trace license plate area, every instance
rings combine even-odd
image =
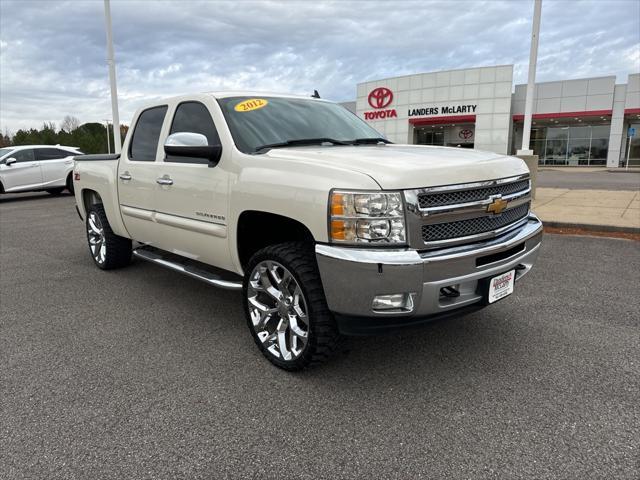
[[[516,269],[511,270],[495,276],[482,279],[479,283],[479,293],[483,295],[485,304],[492,304],[512,294],[514,290],[515,283]]]

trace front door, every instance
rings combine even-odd
[[[162,232],[160,237],[160,248],[200,261],[228,269],[235,268],[231,265],[227,242],[228,173],[224,168],[224,159],[216,166],[211,169],[206,158],[194,158],[165,155],[159,166],[159,177],[166,180],[157,188],[156,205],[156,220]],[[221,143],[213,120],[208,108],[202,102],[188,101],[177,105],[168,134],[183,132],[199,133],[206,136],[210,145]]]
[[[121,159],[118,165],[118,195],[123,222],[131,238],[139,242],[157,245],[158,233],[157,223],[155,223],[155,193],[158,186],[159,166],[157,160],[159,153],[159,143],[160,135],[167,110],[167,105],[151,107],[141,112],[136,121],[131,141],[126,150],[122,152]]]
[[[7,158],[15,158],[16,162],[9,165],[5,165],[6,158],[0,166],[0,170],[2,173],[3,185],[6,192],[28,190],[41,188],[42,184],[42,177],[40,163],[35,158],[33,149],[21,149],[10,154]]]

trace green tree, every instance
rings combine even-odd
[[[4,146],[15,145],[54,145],[58,144],[77,147],[86,154],[105,153],[109,150],[107,146],[107,131],[105,125],[95,122],[86,123],[76,127],[79,122],[75,117],[66,116],[63,122],[63,127],[58,131],[55,124],[51,122],[45,122],[40,130],[32,129],[19,129],[12,138],[7,134],[0,136],[0,145]],[[109,125],[109,132],[111,148],[113,152],[113,126]],[[128,126],[120,125],[122,141],[128,130]]]

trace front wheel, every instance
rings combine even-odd
[[[287,243],[267,247],[259,251],[252,257],[247,266],[243,287],[245,310],[248,325],[255,342],[265,357],[275,365],[286,370],[299,370],[324,361],[332,354],[339,340],[339,336],[333,316],[328,308],[313,251],[306,243]]]
[[[88,209],[86,221],[87,238],[90,252],[95,264],[100,268],[105,270],[123,267],[127,265],[131,262],[132,248],[132,244],[131,240],[117,235],[112,231],[102,204],[94,204]]]

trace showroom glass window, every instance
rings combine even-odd
[[[582,165],[606,165],[610,127],[610,125],[589,125],[582,124],[578,125],[539,126],[532,129],[530,147],[539,158],[539,164],[544,165],[567,165],[571,166]]]
[[[170,134],[182,132],[198,133],[204,135],[207,139],[209,145],[218,145],[220,142],[218,134],[211,116],[205,105],[199,102],[185,102],[178,105],[172,123]],[[208,158],[202,158],[184,157],[173,155],[167,155],[164,162],[191,163],[199,163],[208,164]]]
[[[429,145],[444,146],[444,132],[441,128],[436,130],[434,129],[420,128],[415,130],[415,139],[414,143],[421,145]]]
[[[129,153],[130,160],[139,161],[155,161],[160,133],[164,119],[167,110],[167,106],[161,106],[148,109],[142,112],[137,121],[131,142]]]
[[[640,165],[640,123],[636,123],[634,124],[630,124],[630,127],[635,129],[636,133],[634,137],[632,137],[630,143],[631,143],[629,151],[629,166],[636,166]],[[626,151],[625,153],[623,164],[626,165]],[[625,147],[627,147],[627,143],[625,143]]]
[[[588,165],[606,165],[607,154],[609,145],[610,125],[599,125],[591,127],[592,136],[591,139],[591,148],[589,161]]]
[[[544,159],[546,136],[546,127],[533,127],[531,131],[530,142],[530,148],[539,158],[540,163],[544,163]]]

